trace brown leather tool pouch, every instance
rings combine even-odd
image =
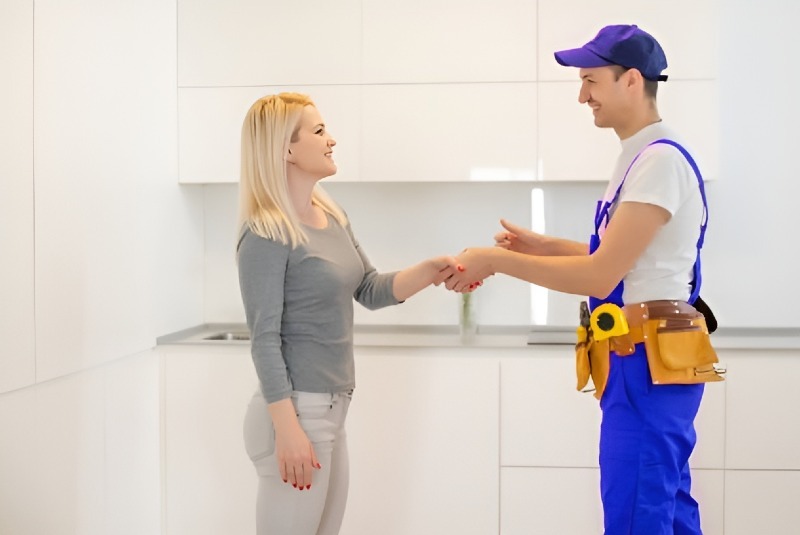
[[[716,353],[711,345],[709,335],[702,315],[692,318],[648,319],[643,326],[645,347],[652,380],[654,384],[691,384],[724,380],[721,374],[714,365],[719,362]]]

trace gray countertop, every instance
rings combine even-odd
[[[529,345],[573,345],[575,341],[575,327],[568,326],[480,326],[476,335],[469,337],[461,337],[458,326],[400,325],[356,325],[354,329],[354,345],[359,346],[407,347],[487,347],[504,348],[525,347]],[[732,328],[720,328],[712,337],[712,343],[716,349],[800,349],[800,328]],[[158,345],[185,344],[222,345],[230,344],[249,345],[249,336],[246,324],[228,324],[220,323],[201,325],[159,337],[157,341]],[[219,339],[207,339],[215,336]]]

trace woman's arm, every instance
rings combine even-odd
[[[438,285],[457,271],[458,264],[455,258],[448,256],[442,256],[429,259],[413,266],[407,268],[397,273],[393,281],[393,294],[398,301],[403,301],[417,293],[432,284]]]
[[[251,335],[251,352],[263,396],[267,400],[269,413],[262,415],[264,419],[271,417],[275,432],[275,447],[277,463],[283,480],[301,490],[311,487],[313,467],[320,468],[313,447],[299,422],[291,399],[292,387],[282,350],[281,331],[284,297],[283,290],[289,251],[288,246],[258,236],[248,231],[240,241],[238,252],[239,281],[248,325]]]
[[[448,280],[446,286],[457,291],[466,291],[471,283],[482,280],[495,273],[503,273],[551,289],[567,293],[604,297],[608,295],[632,268],[660,229],[670,218],[669,211],[656,205],[634,202],[623,202],[616,211],[607,228],[598,250],[593,255],[567,256],[532,256],[499,248],[484,248],[468,249],[456,258],[466,271],[457,274]]]
[[[361,283],[355,293],[354,298],[362,305],[371,310],[397,304],[414,295],[426,287],[432,284],[438,285],[453,274],[457,266],[456,258],[449,256],[444,256],[432,258],[398,272],[381,273],[373,266],[348,225],[347,230],[354,247],[361,258],[365,273]]]

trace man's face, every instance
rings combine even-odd
[[[620,68],[612,66],[580,69],[579,74],[581,81],[581,87],[579,95],[579,103],[587,104],[593,111],[595,125],[602,128],[617,128],[624,122],[630,105],[630,93],[626,90],[627,84],[627,78],[625,74],[620,75]]]

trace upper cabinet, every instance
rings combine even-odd
[[[33,138],[33,0],[4,0],[0,5],[0,70],[6,78],[0,86],[0,115],[4,123],[0,131],[0,248],[2,255],[0,266],[0,336],[3,346],[0,362],[0,394],[35,383],[34,275]]]
[[[293,0],[289,2],[268,2],[261,0],[178,0],[178,86],[183,87],[199,87],[351,84],[361,82],[362,0],[340,0],[333,2],[317,0]]]
[[[718,115],[716,93],[718,24],[715,0],[679,0],[662,6],[631,0],[598,3],[594,0],[500,0],[490,3],[449,0],[347,0],[334,4],[313,0],[270,5],[256,0],[221,2],[178,0],[179,179],[182,183],[239,182],[240,125],[250,104],[260,96],[287,90],[308,93],[316,102],[338,144],[334,154],[339,170],[329,181],[606,181],[620,147],[613,132],[595,128],[587,106],[577,103],[577,70],[558,66],[553,51],[582,45],[605,24],[635,22],[658,37],[668,54],[670,81],[658,95],[662,114],[694,150],[708,179],[718,176]]]
[[[454,0],[363,0],[363,45],[362,56],[363,76],[360,83],[396,83],[401,84],[495,82],[527,82],[536,80],[537,4],[529,0],[496,0],[489,2]]]

